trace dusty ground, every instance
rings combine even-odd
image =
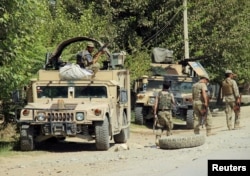
[[[0,174],[11,176],[25,176],[30,175],[43,176],[47,175],[56,176],[60,175],[67,176],[78,176],[83,175],[100,176],[125,176],[129,175],[144,176],[148,175],[153,176],[170,175],[168,176],[195,175],[207,175],[207,159],[246,159],[250,160],[250,106],[242,107],[241,114],[241,130],[236,130],[228,131],[226,127],[225,115],[223,111],[218,113],[213,117],[213,131],[217,133],[216,135],[207,137],[204,145],[198,147],[173,150],[165,150],[157,148],[154,143],[154,137],[152,129],[146,128],[131,127],[130,139],[127,144],[130,150],[116,150],[121,147],[112,143],[111,148],[107,151],[95,151],[95,147],[94,143],[79,142],[73,139],[67,142],[52,144],[48,147],[43,146],[39,148],[39,151],[29,152],[17,152],[14,156],[8,157],[0,157]],[[175,136],[189,135],[193,134],[192,130],[186,130],[182,128],[178,128],[173,131]],[[205,134],[205,129],[202,129],[202,133]]]

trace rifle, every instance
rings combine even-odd
[[[99,57],[103,52],[105,48],[109,45],[109,43],[105,43],[101,48],[100,47],[98,51],[93,57],[93,64],[97,62]]]
[[[153,131],[154,134],[155,132],[155,128],[158,122],[158,116],[156,114],[154,117]]]
[[[203,129],[203,126],[206,120],[208,113],[208,107],[207,107],[203,105],[203,109],[201,111],[202,116],[201,121],[201,123],[200,123],[202,126]]]
[[[236,113],[239,112],[240,112],[241,105],[241,101],[242,95],[240,94],[239,100],[240,99],[239,103],[236,102],[235,106],[233,107],[235,108],[233,108]]]

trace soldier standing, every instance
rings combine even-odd
[[[162,134],[165,128],[166,130],[166,135],[168,136],[172,134],[171,131],[173,127],[172,118],[172,104],[175,104],[175,102],[173,94],[169,92],[169,90],[171,83],[169,82],[164,82],[162,91],[160,91],[156,97],[156,100],[154,108],[154,114],[155,120],[160,129],[157,130],[156,135],[156,144],[157,146],[159,141],[158,141]]]
[[[210,113],[209,107],[209,103],[208,90],[207,85],[209,81],[209,77],[206,75],[202,75],[199,81],[193,85],[192,90],[193,105],[194,115],[194,132],[195,134],[199,134],[200,132],[200,125],[204,125],[202,124],[205,123],[206,129],[206,135],[208,136],[212,135],[211,130],[212,121],[211,123],[212,118],[211,111]]]
[[[236,81],[234,80],[233,79],[235,75],[231,70],[226,70],[225,75],[226,79],[222,81],[222,98],[224,97],[225,99],[226,109],[225,109],[227,125],[228,129],[231,130],[233,129],[232,126],[232,113],[234,110],[235,116],[234,125],[234,129],[238,129],[239,129],[240,119],[240,113],[239,109],[233,109],[238,105],[239,107],[240,103],[240,96],[238,87]]]

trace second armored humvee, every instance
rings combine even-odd
[[[176,104],[173,108],[172,115],[173,113],[173,124],[178,125],[184,125],[191,130],[193,127],[193,118],[192,95],[192,85],[196,82],[199,75],[203,74],[207,74],[203,67],[199,63],[193,62],[187,62],[188,65],[190,65],[190,70],[185,71],[185,67],[181,64],[173,62],[173,53],[167,49],[159,49],[166,53],[165,54],[160,52],[157,57],[157,52],[160,50],[157,48],[153,50],[153,54],[156,53],[156,55],[152,60],[151,66],[152,74],[150,75],[144,75],[140,78],[135,81],[134,86],[134,92],[136,92],[136,99],[134,111],[135,111],[135,123],[142,125],[146,122],[144,121],[153,118],[153,107],[155,103],[156,96],[158,91],[162,90],[162,85],[165,80],[171,82],[171,86],[170,90],[173,94],[176,102]],[[194,75],[190,74],[195,71]]]

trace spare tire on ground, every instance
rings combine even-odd
[[[163,137],[159,139],[159,147],[162,149],[176,149],[187,148],[196,147],[204,144],[205,142],[205,136],[200,134],[198,135],[194,135],[196,134],[189,136],[169,136]]]

